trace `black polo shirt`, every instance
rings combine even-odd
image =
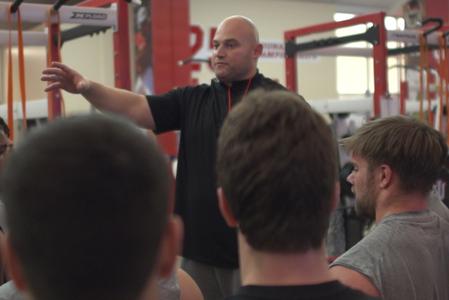
[[[219,211],[216,193],[216,174],[215,169],[217,137],[228,110],[227,105],[228,89],[230,89],[233,105],[240,101],[248,86],[248,80],[233,82],[230,88],[214,78],[210,85],[204,84],[193,87],[178,88],[163,95],[147,97],[156,126],[156,134],[174,130],[181,130],[176,181],[176,199],[175,212],[182,217],[185,227],[185,233],[183,249],[183,256],[189,259],[217,267],[230,268],[238,268],[238,262],[236,232],[227,226]],[[268,90],[281,89],[286,89],[276,82],[257,73],[250,82],[249,89],[263,88]]]
[[[337,281],[324,282],[326,283],[310,285],[263,286],[249,285],[241,287],[236,295],[226,298],[226,300],[308,300],[367,300],[380,299],[371,297],[343,285]]]

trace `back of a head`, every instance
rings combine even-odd
[[[148,139],[142,132],[126,121],[108,116],[94,115],[56,120],[45,127],[33,130],[16,148],[6,166],[2,184],[10,232],[11,245],[21,263],[23,275],[35,300],[86,299],[137,299],[150,278],[156,258],[162,231],[167,220],[168,175],[165,161],[157,145]]]
[[[336,146],[330,129],[320,115],[311,109],[309,105],[298,95],[284,91],[257,91],[250,94],[231,111],[224,123],[219,138],[217,163],[218,179],[234,215],[239,223],[239,229],[253,248],[261,251],[285,253],[301,252],[321,247],[328,225],[337,174]]]
[[[384,164],[388,165],[399,175],[401,190],[409,192],[418,192],[425,194],[429,192],[438,175],[447,155],[447,146],[442,135],[438,131],[419,121],[410,117],[398,116],[379,119],[369,122],[365,124],[352,136],[341,141],[343,146],[353,154],[367,160],[371,168]]]

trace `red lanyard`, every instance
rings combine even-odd
[[[232,99],[231,90],[231,86],[228,87],[227,99],[228,109],[228,113],[231,110],[232,106]],[[244,92],[243,97],[244,97],[248,94],[249,88],[252,82],[252,78],[251,77],[248,81],[247,85]]]

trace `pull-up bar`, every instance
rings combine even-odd
[[[293,57],[297,52],[310,50],[323,48],[333,46],[341,45],[354,42],[360,41],[364,41],[369,42],[372,44],[376,44],[379,42],[378,33],[378,26],[371,26],[366,32],[359,34],[352,35],[340,37],[335,37],[324,39],[316,40],[304,43],[297,44],[292,40],[287,41],[285,45],[285,52],[288,57]]]
[[[89,7],[67,6],[63,6],[59,8],[60,21],[61,23],[76,24],[99,26],[115,26],[117,23],[117,12],[115,8],[101,8]],[[22,21],[32,23],[42,23],[48,21],[48,11],[51,6],[42,4],[20,3]],[[0,2],[0,22],[7,22],[9,13],[10,3]],[[19,2],[22,0],[17,0],[15,1]]]
[[[103,26],[85,26],[81,25],[74,28],[68,29],[64,31],[61,32],[61,43],[62,43],[82,37],[89,35],[97,34],[103,32],[104,32],[110,28],[111,27]]]
[[[11,8],[11,13],[15,13],[19,7],[23,0],[15,0],[12,5]],[[68,1],[66,0],[59,0],[54,4],[53,9],[56,11],[58,11],[61,6],[66,2]]]
[[[56,11],[60,10],[59,9],[67,0],[59,0],[54,4],[53,9]]]

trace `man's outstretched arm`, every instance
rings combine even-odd
[[[51,67],[43,70],[41,80],[49,83],[45,90],[47,92],[56,89],[63,89],[70,93],[80,94],[99,110],[111,112],[127,117],[135,122],[140,126],[150,129],[155,129],[155,125],[149,105],[145,96],[125,90],[106,86],[96,82],[89,80],[76,71],[61,63],[54,62]]]

